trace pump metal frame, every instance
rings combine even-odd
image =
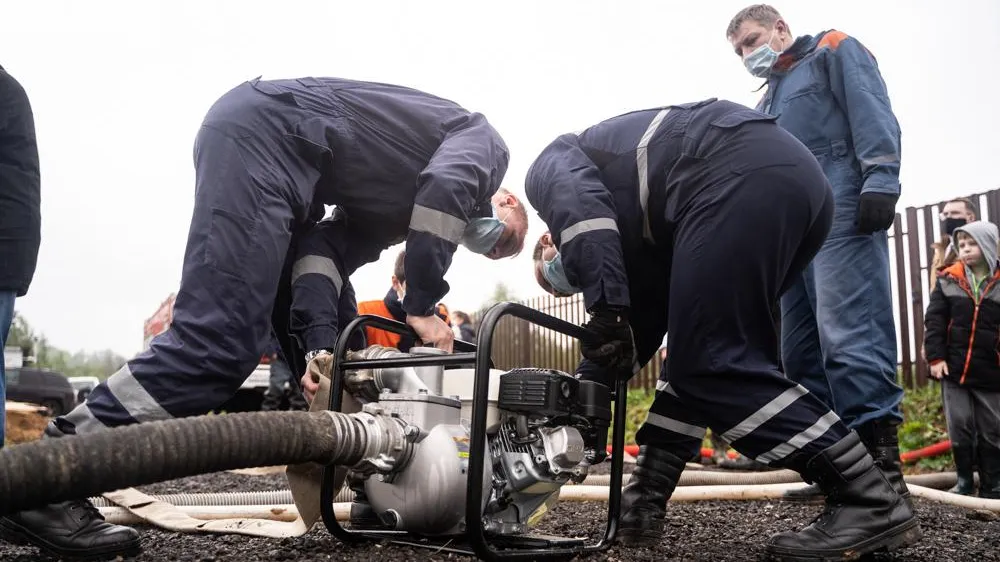
[[[345,542],[356,543],[372,540],[387,540],[392,543],[469,555],[492,562],[520,560],[546,560],[570,558],[580,554],[604,551],[613,543],[618,528],[623,469],[627,380],[619,378],[613,391],[614,409],[608,511],[604,537],[594,544],[587,544],[584,540],[534,535],[518,536],[486,536],[482,519],[483,475],[487,454],[486,423],[492,344],[495,330],[501,318],[510,315],[579,340],[589,335],[584,328],[517,303],[503,302],[490,307],[481,321],[476,344],[456,340],[454,354],[346,361],[347,343],[355,331],[370,326],[403,335],[416,336],[410,327],[400,322],[372,315],[361,315],[350,322],[338,339],[328,408],[332,411],[341,411],[344,373],[349,370],[430,366],[475,366],[466,502],[465,537],[468,547],[452,546],[454,539],[421,536],[404,531],[380,530],[349,530],[340,525],[334,513],[334,466],[324,467],[320,499],[323,522],[331,534]],[[502,543],[502,549],[493,548],[496,543]]]

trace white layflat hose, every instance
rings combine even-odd
[[[731,473],[709,472],[683,473],[680,484],[671,497],[672,502],[761,500],[778,499],[788,491],[805,486],[798,474],[787,470],[758,473]],[[196,494],[170,494],[153,497],[159,500],[175,505],[179,511],[194,518],[207,520],[237,518],[294,521],[298,515],[289,490]],[[934,489],[927,486],[949,487],[955,483],[955,472],[905,476],[908,486],[914,496],[973,510],[983,510],[1000,513],[1000,500],[990,500],[954,494]],[[584,484],[563,486],[559,499],[565,501],[608,501],[610,475],[590,475]],[[135,524],[144,522],[141,518],[101,497],[90,498],[111,524]],[[335,497],[334,509],[338,521],[348,521],[354,492],[345,487]],[[630,474],[622,479],[627,483]]]
[[[739,473],[716,471],[683,471],[677,486],[718,485],[751,485],[793,483],[799,483],[803,482],[800,475],[792,470],[783,469],[779,470],[760,472],[745,472]],[[905,475],[904,479],[908,484],[912,483],[932,488],[948,488],[956,484],[957,478],[954,472],[913,475]],[[586,485],[607,486],[611,483],[609,474],[588,475],[582,484]],[[623,478],[623,485],[629,482],[630,474],[625,474]]]
[[[265,491],[213,493],[191,493],[152,495],[155,499],[177,506],[256,506],[287,505],[294,504],[290,490],[271,490]],[[802,484],[801,477],[791,469],[763,472],[732,473],[711,471],[683,472],[678,487],[708,486],[712,487],[727,486],[753,486],[773,484]],[[956,476],[954,472],[918,475],[906,475],[905,479],[908,485],[918,485],[930,488],[946,488],[955,484]],[[606,474],[591,475],[580,485],[569,484],[563,488],[583,486],[596,487],[607,487],[610,483],[610,475]],[[334,503],[351,503],[355,492],[344,486],[334,497]],[[113,503],[102,497],[94,497],[89,499],[97,507],[114,507]],[[631,475],[627,474],[623,476],[623,485],[628,483]],[[564,491],[561,497],[566,497]]]
[[[205,505],[177,506],[177,510],[189,517],[202,520],[243,519],[255,519],[288,522],[294,521],[298,518],[299,514],[294,504],[276,504],[274,505]],[[121,525],[133,525],[147,523],[144,519],[132,513],[123,507],[113,506],[100,506],[99,510],[109,523]],[[337,521],[349,521],[350,517],[351,503],[334,503],[334,511]]]
[[[678,487],[670,498],[671,502],[768,500],[780,498],[785,492],[806,486],[802,482],[755,485],[719,485]],[[178,505],[177,509],[189,517],[207,520],[236,518],[293,521],[299,516],[294,504],[283,503],[271,505]],[[954,494],[909,483],[909,488],[913,496],[972,510],[980,510],[1000,513],[1000,500],[990,500]],[[561,488],[559,499],[563,501],[607,501],[609,496],[609,486],[574,485]],[[124,508],[115,506],[98,506],[101,512],[111,524],[142,524],[142,518],[134,515]],[[335,514],[338,521],[349,521],[351,504],[347,502],[334,503]],[[185,498],[189,501],[200,495],[190,494]],[[280,492],[259,492],[256,494],[280,494]],[[242,497],[253,499],[253,491]]]

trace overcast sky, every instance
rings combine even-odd
[[[629,110],[716,97],[755,105],[759,80],[749,76],[723,36],[727,23],[746,1],[718,0],[700,2],[547,0],[495,2],[445,1],[209,1],[1,1],[4,27],[0,37],[0,63],[24,85],[34,107],[42,170],[42,246],[33,286],[16,307],[55,345],[72,350],[109,348],[128,356],[141,349],[143,322],[178,284],[193,200],[192,140],[206,111],[219,96],[244,80],[326,75],[404,84],[446,97],[487,116],[505,138],[513,154],[504,185],[522,195],[524,175],[535,155],[555,137]],[[837,1],[776,3],[796,36],[836,28],[860,39],[876,55],[903,131],[902,207],[1000,187],[1000,117],[997,109],[1000,63],[1000,3],[993,0],[935,1]],[[492,262],[460,248],[447,277],[453,291],[443,299],[453,309],[475,309],[503,279],[522,297],[539,294],[530,272],[530,251],[512,261]],[[388,288],[391,265],[400,245],[353,276],[359,299],[380,298]],[[528,248],[545,227],[532,210]]]

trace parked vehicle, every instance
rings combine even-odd
[[[267,356],[263,356],[260,363],[244,382],[235,395],[216,411],[236,412],[259,411],[263,402],[264,395],[269,386],[270,372]],[[170,294],[157,310],[144,324],[144,349],[148,348],[155,336],[168,330],[173,319],[173,307],[176,294]]]
[[[100,381],[97,377],[89,376],[80,376],[76,377],[69,377],[69,383],[73,386],[76,396],[77,404],[83,403],[89,394],[98,385]]]
[[[6,368],[6,392],[8,400],[36,404],[40,405],[48,409],[53,416],[66,414],[75,407],[77,394],[67,377],[61,373],[28,367]]]

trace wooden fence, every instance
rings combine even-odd
[[[924,329],[923,314],[929,299],[929,269],[933,255],[932,244],[941,237],[940,211],[944,201],[919,207],[908,207],[896,215],[889,237],[890,260],[895,264],[891,271],[893,308],[896,321],[898,358],[903,383],[910,387],[927,385],[928,367],[920,357]],[[553,331],[529,324],[517,318],[505,317],[499,325],[494,339],[493,358],[498,368],[507,369],[519,366],[531,366],[572,372],[580,356],[578,342]],[[558,299],[550,296],[541,296],[519,301],[524,305],[577,324],[583,324],[587,319],[582,296]],[[1000,189],[967,196],[977,204],[979,219],[1000,222]],[[635,388],[653,388],[659,375],[660,362],[655,356],[629,384]]]

